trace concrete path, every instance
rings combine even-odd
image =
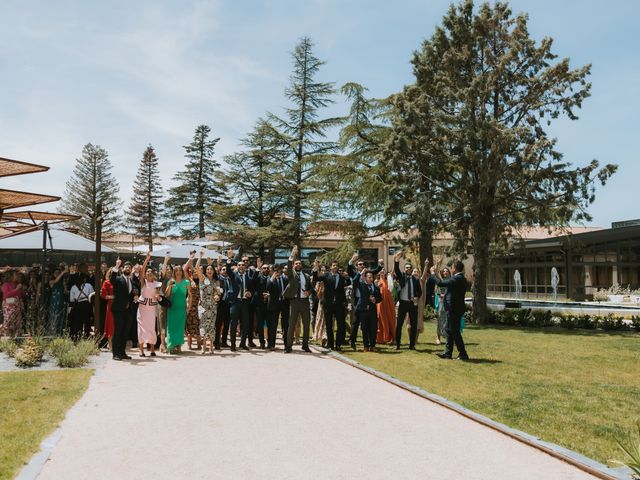
[[[92,378],[88,391],[63,421],[60,442],[55,446],[38,479],[139,479],[412,479],[585,479],[594,478],[567,464],[453,412],[321,354],[251,352],[234,354],[226,351],[213,357],[190,353],[177,357],[136,358],[128,362],[110,362]]]

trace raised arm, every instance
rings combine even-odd
[[[429,276],[429,262],[428,258],[426,258],[424,263],[422,276],[421,277],[421,285],[424,285],[426,281]]]
[[[170,258],[170,254],[171,253],[167,252],[164,257],[163,266],[162,264],[161,271],[161,278],[164,278],[166,273],[168,264]]]
[[[147,267],[150,260],[152,254],[151,250],[149,250],[146,255],[146,257],[142,267],[141,273],[141,277],[144,278],[146,274]]]

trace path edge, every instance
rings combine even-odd
[[[53,450],[58,443],[62,436],[62,430],[66,421],[83,399],[91,386],[100,375],[106,365],[106,360],[100,358],[95,364],[85,368],[94,370],[86,390],[81,396],[68,410],[56,429],[40,443],[40,448],[31,458],[27,464],[22,467],[15,480],[36,480],[42,471]]]
[[[579,453],[513,428],[468,409],[457,403],[408,383],[328,349],[313,344],[309,347],[322,354],[329,356],[345,364],[360,370],[394,385],[413,394],[444,407],[467,418],[501,433],[511,438],[543,452],[603,480],[634,480],[627,468],[615,469],[609,467]]]

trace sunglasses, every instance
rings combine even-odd
[[[360,266],[364,266],[364,263],[362,262],[358,262],[357,265]]]

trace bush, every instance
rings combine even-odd
[[[18,367],[28,368],[35,366],[41,362],[44,354],[44,349],[42,343],[30,338],[28,338],[23,344],[21,349],[19,349],[15,355],[15,362]]]
[[[640,332],[640,317],[633,317],[630,324],[624,321],[624,317],[617,317],[612,314],[605,316],[601,316],[585,314],[578,315],[572,314],[553,313],[550,311],[537,311],[529,309],[507,309],[503,310],[490,311],[488,321],[488,323],[509,326],[517,326],[539,328],[549,327],[558,325],[563,328],[568,329],[584,329],[593,330],[598,328],[607,331],[625,331],[633,329]]]
[[[67,337],[53,339],[48,345],[49,351],[53,357],[57,358],[64,353],[69,351],[76,347],[71,339]]]
[[[640,316],[633,316],[631,319],[633,330],[634,328],[636,332],[640,332]]]
[[[88,362],[88,357],[85,353],[74,347],[70,350],[63,351],[56,359],[57,365],[62,368],[75,368],[83,366]]]
[[[7,338],[9,339],[0,339],[0,352],[4,352],[8,357],[13,358],[17,352],[18,346],[13,339]]]
[[[91,339],[81,339],[75,346],[76,349],[86,355],[87,357],[92,356],[99,355],[100,351],[99,346],[97,342]]]

